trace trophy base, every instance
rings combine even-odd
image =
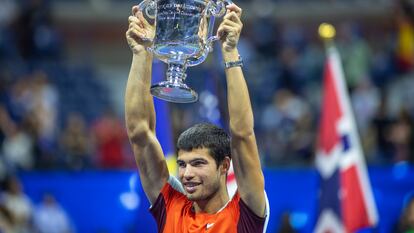
[[[167,81],[159,83],[158,83],[151,86],[151,94],[156,97],[163,100],[175,103],[192,103],[197,101],[198,99],[198,94],[190,88],[185,84],[184,83],[178,84]]]

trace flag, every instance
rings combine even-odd
[[[378,215],[371,188],[356,126],[352,111],[339,55],[335,47],[330,45],[327,50],[327,58],[325,66],[324,81],[321,121],[319,133],[319,139],[316,160],[316,166],[321,178],[320,207],[318,220],[315,228],[315,232],[320,233],[327,233],[354,232],[361,228],[374,227],[378,221]]]
[[[408,16],[405,16],[405,14],[402,14],[397,17],[397,26],[396,24],[398,30],[397,35],[396,51],[397,65],[401,72],[407,72],[411,70],[414,66],[414,28],[413,24]]]

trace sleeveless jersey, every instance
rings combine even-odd
[[[188,200],[186,196],[180,192],[176,190],[167,182],[154,204],[150,210],[157,223],[159,233],[246,233],[263,233],[266,221],[266,217],[260,217],[253,213],[240,197],[238,191],[233,197],[221,210],[214,214],[200,213],[195,213],[192,208],[192,202]]]

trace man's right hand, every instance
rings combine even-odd
[[[142,13],[138,8],[138,6],[134,6],[132,9],[132,15],[128,19],[129,23],[129,27],[126,33],[126,38],[129,46],[134,54],[138,54],[142,51],[145,51],[147,47],[151,46],[155,33],[155,27],[149,23],[144,17]]]

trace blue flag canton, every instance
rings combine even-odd
[[[333,211],[338,218],[339,219],[341,219],[340,192],[341,188],[340,186],[339,173],[339,169],[337,169],[330,177],[325,179],[321,177],[321,181],[320,188],[321,186],[320,200],[320,204],[319,215],[325,210],[329,209]]]

